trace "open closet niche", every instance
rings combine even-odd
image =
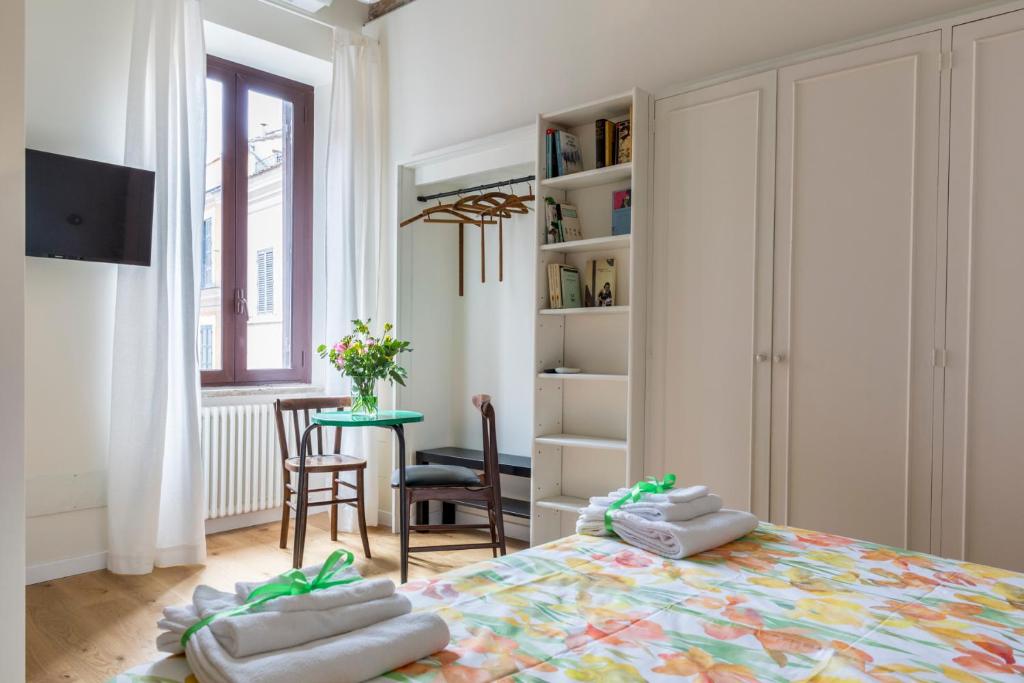
[[[409,384],[398,391],[398,407],[425,412],[425,423],[408,433],[410,463],[418,450],[448,447],[482,449],[480,415],[469,402],[472,394],[491,394],[496,411],[498,444],[501,453],[528,456],[531,450],[532,341],[535,201],[524,202],[530,213],[513,212],[498,223],[497,216],[484,216],[485,226],[466,223],[460,250],[458,221],[441,223],[419,220],[400,228],[399,224],[438,204],[471,204],[462,200],[499,193],[523,197],[536,192],[534,129],[530,126],[420,155],[400,165],[395,229],[398,241],[398,332],[412,342],[413,353],[408,354]],[[502,492],[506,498],[529,500],[529,479],[502,476]],[[506,531],[511,537],[528,538],[528,520],[506,515]],[[425,197],[493,183],[499,186],[421,201]],[[476,511],[458,509],[460,518]],[[531,178],[508,186],[505,181]],[[461,252],[462,293],[459,285]]]
[[[536,244],[534,435],[531,544],[539,544],[573,532],[578,511],[589,498],[635,482],[643,476],[644,363],[647,254],[646,245],[647,201],[650,155],[649,127],[650,95],[636,89],[625,93],[539,117],[537,125],[538,174]],[[619,133],[619,146],[628,145],[627,153],[617,154],[608,136]],[[576,277],[581,281],[576,299]]]

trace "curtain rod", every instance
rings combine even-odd
[[[426,202],[434,199],[465,194],[478,191],[506,186],[510,186],[515,184],[534,181],[536,175],[530,175],[517,178],[513,178],[505,181],[488,183],[470,187],[428,195],[417,196],[417,200],[421,202]]]

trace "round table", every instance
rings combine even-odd
[[[405,476],[406,462],[404,424],[424,421],[424,415],[418,412],[398,410],[400,411],[380,411],[374,416],[358,415],[348,411],[327,411],[314,414],[310,419],[310,423],[302,435],[299,452],[299,500],[304,500],[307,493],[308,483],[305,473],[306,457],[311,455],[310,436],[314,429],[322,427],[356,428],[375,427],[391,429],[397,437],[399,449],[398,465],[399,473],[399,501],[405,501]],[[305,538],[307,511],[306,506],[297,506],[293,558],[293,567],[301,568],[303,547]],[[407,582],[408,564],[408,554],[407,541],[404,534],[400,534],[402,538],[401,546],[401,583]],[[405,528],[409,511],[406,505],[399,503],[400,528]]]

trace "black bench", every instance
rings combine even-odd
[[[437,464],[463,466],[478,471],[483,471],[483,451],[479,450],[454,447],[439,447],[416,451],[416,464]],[[501,474],[531,478],[531,459],[526,456],[499,453],[499,470]],[[502,497],[502,515],[526,519],[530,519],[530,503],[526,501]],[[449,502],[442,502],[442,524],[455,524],[455,505],[484,509],[486,505],[482,503],[461,501],[457,503]],[[428,503],[417,504],[417,524],[426,524],[428,516]]]

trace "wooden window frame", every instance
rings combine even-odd
[[[207,77],[221,82],[223,89],[223,124],[221,230],[221,369],[200,372],[203,387],[262,384],[279,382],[306,383],[311,382],[312,324],[312,242],[313,87],[301,83],[212,56],[207,56]],[[251,370],[245,367],[248,308],[254,311],[255,299],[246,305],[247,293],[255,293],[247,281],[248,158],[246,128],[249,90],[290,101],[293,106],[292,226],[290,237],[291,263],[277,263],[290,282],[291,368]]]

